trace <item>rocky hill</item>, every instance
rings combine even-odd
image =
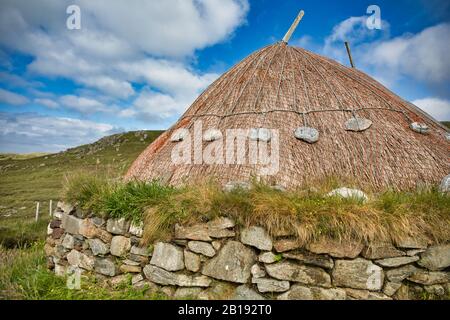
[[[120,133],[105,137],[93,143],[76,147],[54,154],[44,154],[24,155],[4,154],[0,156],[0,242],[9,234],[14,238],[16,233],[22,229],[28,229],[23,224],[33,223],[36,207],[36,202],[40,203],[40,210],[42,218],[48,216],[49,201],[53,200],[55,205],[60,196],[64,176],[83,171],[114,177],[120,177],[134,160],[162,131],[131,131],[133,132]],[[36,233],[40,228],[36,228]]]

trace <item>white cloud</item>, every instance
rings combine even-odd
[[[22,77],[14,74],[10,74],[6,72],[0,72],[0,82],[4,85],[9,87],[13,87],[18,88],[16,87],[24,88],[41,87],[43,84],[39,82],[35,81],[29,81]]]
[[[146,58],[148,59],[141,60],[131,63],[120,63],[117,68],[126,73],[128,78],[134,81],[144,81],[150,85],[162,91],[179,96],[189,96],[195,94],[195,95],[205,88],[220,75],[217,74],[209,73],[201,75],[190,70],[180,62],[158,59]]]
[[[94,99],[83,97],[72,95],[65,95],[60,98],[60,103],[65,106],[69,108],[77,111],[84,114],[90,114],[98,112],[105,112],[109,111],[107,107],[102,103]]]
[[[92,24],[110,31],[121,39],[125,39],[135,48],[160,56],[180,56],[192,54],[196,49],[200,49],[224,40],[231,34],[236,27],[242,24],[249,7],[247,0],[169,0],[161,1],[157,0],[149,1],[114,1],[102,0],[92,1],[87,0],[79,2],[83,12],[87,12],[88,19],[86,23],[88,28]],[[90,16],[93,21],[89,21]]]
[[[147,88],[143,90],[134,102],[132,107],[122,111],[121,116],[126,117],[139,115],[141,119],[152,122],[162,121],[182,112],[188,106],[192,103],[195,97],[173,97],[169,95],[153,91]]]
[[[111,134],[121,131],[121,129],[108,124],[100,123],[84,120],[62,117],[57,117],[41,116],[34,114],[18,114],[0,113],[0,151],[5,152],[31,152],[42,151],[53,152],[60,151],[67,148],[93,142],[102,137]]]
[[[50,99],[44,98],[38,98],[34,99],[34,102],[38,104],[46,107],[52,109],[56,109],[60,106],[59,105],[56,101]]]
[[[400,83],[404,79],[413,80],[425,86],[437,95],[448,94],[448,82],[450,78],[450,60],[448,56],[450,49],[450,42],[445,40],[450,39],[450,23],[443,23],[429,27],[416,34],[407,33],[393,38],[390,35],[390,24],[386,21],[382,20],[382,30],[369,30],[366,26],[366,16],[351,17],[337,24],[323,43],[319,45],[308,38],[299,38],[299,43],[322,54],[330,57],[348,66],[349,64],[347,55],[343,41],[350,41],[353,58],[357,68],[364,71],[387,86],[392,87]]]
[[[439,84],[440,82],[450,80],[450,60],[448,57],[450,50],[450,42],[446,40],[450,38],[450,23],[445,23],[424,29],[422,32],[414,35],[408,34],[388,40],[377,42],[366,48],[366,55],[364,61],[367,65],[380,69],[387,69],[395,72],[403,76],[411,77],[424,83],[429,84]]]
[[[101,75],[101,76],[84,77],[83,79],[80,79],[80,82],[88,86],[89,87],[98,89],[104,93],[120,98],[127,98],[135,94],[135,92],[130,83],[126,81],[117,80],[111,77]]]
[[[450,121],[450,101],[438,98],[426,98],[415,100],[412,103],[414,104],[432,116],[436,119],[440,121]]]
[[[358,17],[351,17],[344,20],[334,26],[330,35],[325,38],[324,44],[322,50],[322,54],[329,56],[343,63],[348,63],[348,59],[344,44],[345,40],[349,42],[354,55],[357,55],[358,46],[365,42],[370,42],[380,38],[385,39],[389,37],[390,31],[390,24],[386,21],[382,21],[382,30],[372,29],[368,29],[366,25],[367,16],[360,16]]]
[[[177,100],[181,96],[193,96],[206,87],[217,75],[211,74],[202,75],[191,68],[189,63],[195,51],[228,39],[238,27],[244,23],[249,7],[247,0],[160,0],[113,1],[99,0],[95,1],[81,0],[77,2],[81,9],[81,30],[67,30],[65,23],[65,8],[74,1],[59,1],[43,0],[36,3],[23,0],[3,0],[0,5],[0,45],[32,55],[34,59],[27,69],[33,74],[71,79],[87,88],[95,89],[116,99],[127,99],[135,95],[132,81],[141,81],[158,91],[162,91]]]
[[[0,88],[0,103],[3,103],[13,105],[21,105],[25,104],[29,102],[28,98],[22,95],[6,90]]]

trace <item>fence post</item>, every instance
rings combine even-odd
[[[36,207],[35,220],[37,223],[39,216],[39,208],[40,204],[41,203],[37,202]]]
[[[50,200],[49,203],[49,216],[52,217],[52,200]]]

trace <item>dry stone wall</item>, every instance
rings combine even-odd
[[[272,238],[263,228],[256,226],[239,229],[231,219],[223,217],[201,224],[190,226],[175,225],[171,241],[158,241],[149,246],[141,246],[142,226],[122,219],[104,219],[93,216],[86,216],[79,208],[60,202],[48,227],[48,235],[45,247],[49,267],[58,275],[64,276],[77,270],[84,273],[89,273],[112,285],[131,278],[132,285],[137,288],[148,287],[148,293],[161,292],[172,298],[223,299],[289,299],[324,299],[328,300],[361,299],[418,299],[427,297],[448,298],[450,294],[450,244],[429,246],[411,239],[395,247],[387,244],[337,243],[325,240],[310,244],[304,248],[287,235]]]

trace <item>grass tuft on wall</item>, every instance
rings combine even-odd
[[[423,189],[412,192],[399,192],[387,190],[383,192],[369,194],[369,201],[363,202],[358,199],[347,199],[325,196],[332,186],[339,185],[334,180],[293,191],[278,191],[265,184],[254,182],[249,190],[239,188],[227,193],[217,184],[212,181],[176,188],[159,184],[158,182],[128,182],[112,181],[94,176],[80,175],[67,179],[65,190],[65,200],[79,205],[84,209],[106,217],[122,217],[137,222],[144,221],[144,238],[147,243],[168,236],[176,223],[188,225],[207,221],[219,216],[225,216],[233,219],[240,226],[259,225],[265,228],[272,234],[283,231],[292,233],[301,244],[305,245],[312,241],[324,238],[342,241],[357,240],[369,243],[380,241],[396,243],[409,238],[421,239],[434,243],[438,243],[450,240],[450,196],[441,193],[436,189]]]

